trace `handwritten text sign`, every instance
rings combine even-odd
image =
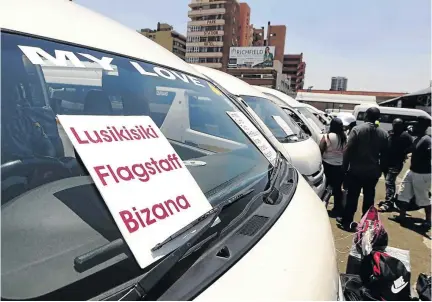
[[[291,135],[295,134],[293,132],[287,123],[279,116],[273,116],[273,118],[277,123],[283,130],[287,135]]]
[[[59,115],[59,120],[95,183],[113,217],[125,240],[141,268],[145,267],[164,255],[159,253],[158,255],[152,254],[151,248],[188,224],[212,208],[208,201],[181,159],[149,116],[73,116]],[[171,251],[184,242],[177,242],[177,246],[171,245],[170,249],[164,249],[165,254]]]
[[[241,112],[226,112],[233,120],[243,131],[253,142],[269,161],[273,165],[275,165],[277,154],[273,147],[269,144],[267,140],[258,130],[246,116]]]

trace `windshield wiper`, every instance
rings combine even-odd
[[[180,235],[180,234],[189,230],[194,226],[208,218],[213,217],[207,223],[186,242],[172,252],[163,260],[153,268],[128,291],[120,300],[140,300],[145,298],[148,294],[159,282],[183,257],[196,242],[213,224],[223,209],[236,201],[253,192],[255,190],[251,189],[243,193],[238,194],[216,206],[201,216],[189,225],[154,247],[151,251],[159,249],[164,245]]]
[[[189,230],[203,221],[214,214],[214,213],[219,211],[219,213],[225,207],[229,205],[243,197],[251,193],[252,193],[253,189],[251,189],[243,193],[238,194],[221,203],[193,221],[189,224],[172,235],[160,243],[156,244],[151,250],[153,252],[159,249],[179,236]]]

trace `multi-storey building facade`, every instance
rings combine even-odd
[[[178,56],[185,61],[186,47],[186,37],[175,31],[171,25],[163,23],[158,22],[156,31],[148,28],[140,30],[140,33],[157,43],[164,47]]]
[[[243,47],[251,46],[250,41],[250,17],[251,11],[249,5],[246,3],[240,3],[239,6],[240,11],[239,14],[239,46],[245,46]]]
[[[284,55],[283,66],[283,73],[287,75],[290,79],[291,84],[291,91],[295,91],[303,89],[304,85],[305,72],[306,68],[306,64],[303,60],[303,53],[299,54],[288,54]]]
[[[347,89],[347,82],[349,80],[345,77],[332,77],[331,80],[331,86],[330,90],[342,91],[346,91]]]
[[[186,49],[186,61],[190,63],[198,64],[218,69],[225,70],[227,66],[230,47],[238,45],[238,41],[239,33],[238,29],[239,11],[239,3],[235,0],[192,0],[189,5],[191,9],[188,13],[189,18],[191,19],[188,23],[188,27]]]

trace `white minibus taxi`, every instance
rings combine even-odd
[[[319,148],[312,138],[303,131],[290,116],[283,111],[280,107],[272,102],[271,97],[265,95],[247,83],[233,76],[218,70],[203,66],[197,65],[191,65],[196,69],[227,91],[235,98],[240,98],[243,102],[240,104],[245,104],[253,116],[255,116],[254,121],[266,132],[266,136],[277,146],[280,151],[290,158],[292,163],[306,179],[320,198],[324,194],[326,181]]]
[[[271,162],[226,112],[247,113],[185,62],[164,48],[123,25],[66,0],[3,0],[0,11],[1,45],[1,261],[1,298],[7,300],[312,300],[330,300],[343,299],[338,275],[333,237],[327,213],[319,198],[299,173],[280,155]],[[202,220],[195,227],[194,243],[183,245],[141,269],[114,221],[117,214],[109,210],[85,167],[77,156],[61,125],[55,120],[57,115],[150,116],[173,147],[214,209],[229,202],[230,206],[218,213],[218,223],[206,226]],[[146,200],[147,193],[144,188],[141,196],[124,195],[124,199]]]
[[[294,118],[296,118],[298,123],[302,125],[302,127],[307,128],[309,132],[317,144],[319,144],[322,138],[323,133],[325,132],[326,126],[318,120],[319,119],[312,114],[305,105],[297,101],[286,94],[274,89],[260,86],[253,86],[265,94],[273,96],[279,100],[279,105]]]
[[[392,129],[392,123],[394,119],[399,118],[403,120],[406,126],[408,126],[417,121],[417,117],[422,116],[429,117],[427,118],[431,119],[431,117],[428,113],[422,110],[418,109],[405,108],[391,107],[380,106],[374,105],[358,105],[354,107],[353,114],[355,118],[358,125],[364,122],[366,111],[369,108],[373,106],[379,108],[380,112],[380,126],[383,130],[388,131]],[[430,132],[430,127],[428,131]]]
[[[323,123],[326,127],[329,126],[331,119],[326,113],[320,110],[309,104],[305,103],[301,103],[319,119],[321,123]]]

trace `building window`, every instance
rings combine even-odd
[[[188,42],[198,42],[200,41],[200,37],[196,36],[189,36],[187,39]]]
[[[188,57],[190,58],[186,58],[186,62],[191,63],[198,63],[199,61],[199,59],[194,57]]]
[[[189,32],[193,32],[202,31],[202,30],[201,26],[197,26],[195,25],[193,26],[189,26],[188,29]]]

